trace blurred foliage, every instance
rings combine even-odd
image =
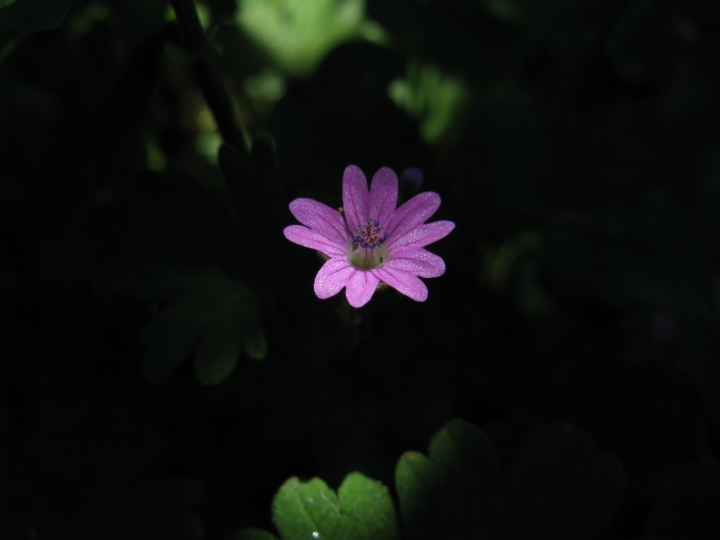
[[[179,275],[176,281],[166,276],[162,283],[169,289],[174,289],[175,294],[169,297],[170,304],[151,320],[140,335],[141,343],[148,347],[143,367],[143,374],[149,382],[165,382],[189,355],[193,352],[193,365],[199,381],[203,384],[215,384],[225,379],[233,369],[243,348],[248,357],[258,360],[264,357],[267,347],[265,337],[257,323],[257,307],[248,286],[222,276],[210,273],[203,275]]]
[[[383,0],[240,3],[235,0],[203,0],[200,19],[210,41],[202,50],[187,50],[180,23],[166,0],[0,0],[0,538],[272,538],[269,507],[286,478],[323,478],[325,484],[292,480],[287,489],[317,489],[343,507],[343,494],[322,486],[341,486],[349,470],[356,481],[397,486],[399,533],[410,535],[413,518],[429,520],[428,528],[478,526],[487,537],[524,538],[544,529],[556,538],[717,538],[717,461],[720,454],[720,5],[704,1]],[[341,171],[351,162],[370,175],[382,165],[402,174],[401,199],[436,190],[444,200],[435,218],[455,220],[458,228],[432,248],[447,264],[447,275],[429,282],[430,299],[421,305],[385,289],[367,307],[355,312],[337,298],[319,302],[311,287],[321,260],[282,238],[282,228],[293,221],[286,204],[297,196],[341,207]],[[208,50],[235,105],[250,151],[223,142],[198,80],[195,64]],[[458,416],[483,427],[484,434],[452,423],[433,439],[428,454],[405,453],[398,467],[418,471],[424,482],[394,481],[398,456],[407,448],[421,448],[439,426]],[[465,508],[450,501],[474,500],[483,524],[464,521]],[[452,453],[458,432],[477,460]],[[622,486],[615,455],[624,472],[624,499],[610,522]],[[482,474],[492,481],[461,481]]]
[[[389,92],[394,102],[411,116],[417,118],[421,121],[421,133],[424,139],[430,143],[439,142],[446,135],[463,111],[467,95],[466,89],[461,81],[450,78],[444,78],[437,68],[433,66],[421,66],[416,62],[410,62],[406,78],[393,80],[389,87]]]
[[[381,28],[365,18],[365,0],[271,0],[240,0],[237,15],[237,20],[246,33],[268,51],[279,67],[288,74],[297,76],[308,75],[315,69],[329,51],[341,43],[351,40],[366,39],[379,42],[383,40],[384,34]]]
[[[403,527],[399,527],[388,489],[358,473],[346,476],[336,494],[319,477],[305,482],[292,477],[280,488],[273,502],[274,522],[284,540],[311,538],[396,539],[401,529],[409,540],[432,538],[489,538],[526,539],[537,538],[540,530],[543,537],[563,539],[590,538],[610,520],[620,504],[623,488],[623,478],[619,463],[609,455],[592,456],[592,443],[587,433],[573,426],[547,426],[536,431],[525,441],[509,472],[504,491],[502,487],[499,459],[485,434],[466,422],[455,420],[448,423],[430,442],[429,457],[416,452],[406,452],[397,464],[396,481]],[[235,539],[265,538],[258,530],[244,530],[231,537]]]
[[[166,175],[145,171],[136,175],[135,186],[139,191],[134,212],[135,221],[125,257],[115,261],[108,269],[107,279],[119,292],[162,306],[162,310],[153,317],[140,334],[140,343],[147,348],[142,370],[147,381],[165,383],[188,357],[192,356],[195,373],[202,384],[218,384],[230,374],[242,352],[256,361],[265,357],[267,342],[259,322],[259,308],[256,295],[246,282],[226,275],[240,276],[244,273],[257,276],[258,269],[254,263],[238,257],[233,247],[242,243],[254,223],[272,231],[272,221],[257,215],[257,209],[273,191],[255,187],[273,174],[274,149],[271,142],[259,137],[248,160],[229,146],[224,146],[221,161],[228,183],[220,186],[202,186],[196,181],[177,172]],[[258,243],[244,242],[249,249],[258,249]],[[262,163],[266,164],[265,177],[261,176]],[[255,239],[260,244],[264,239],[259,234]]]
[[[0,32],[34,32],[52,29],[59,26],[67,14],[72,0],[1,0],[0,5]]]

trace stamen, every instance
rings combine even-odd
[[[375,219],[368,219],[365,227],[358,226],[356,231],[358,234],[353,237],[353,242],[363,248],[373,249],[379,245],[382,245],[388,238],[388,233],[381,233],[383,226]]]

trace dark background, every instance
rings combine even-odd
[[[625,500],[602,538],[702,538],[700,523],[712,524],[719,495],[720,401],[720,8],[711,1],[367,0],[366,16],[385,30],[375,44],[355,31],[310,53],[305,67],[283,62],[239,23],[234,0],[207,0],[200,8],[240,122],[251,137],[268,132],[274,139],[257,158],[252,220],[233,209],[217,159],[219,137],[203,98],[165,1],[74,1],[61,27],[41,32],[0,35],[0,262],[0,538],[54,539],[117,538],[221,538],[244,525],[271,529],[270,502],[288,476],[322,476],[333,488],[354,469],[392,486],[394,464],[405,449],[425,450],[430,437],[450,418],[460,417],[484,429],[507,464],[527,431],[543,423],[571,422],[591,433],[598,451],[614,453],[625,472]],[[312,282],[321,260],[282,238],[282,228],[294,222],[286,203],[301,195],[339,207],[342,170],[353,162],[370,177],[380,166],[421,169],[423,190],[437,191],[444,200],[436,217],[457,223],[449,237],[429,247],[448,264],[445,276],[427,281],[430,297],[421,305],[387,289],[360,310],[348,309],[342,294],[322,302],[313,295]],[[197,344],[208,334],[202,359],[224,354],[225,370],[215,385],[202,378]],[[207,321],[201,303],[226,297],[227,290],[239,290],[239,304]],[[334,5],[327,19],[312,19],[301,45],[331,32]],[[401,185],[405,199],[418,191],[406,174]],[[289,10],[277,16],[292,28],[297,13]],[[242,329],[223,328],[225,314]]]

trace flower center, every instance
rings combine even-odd
[[[377,245],[382,245],[388,238],[388,233],[382,233],[383,226],[376,220],[372,219],[368,219],[365,226],[358,226],[356,230],[357,234],[353,238],[354,243],[363,248],[375,249]]]
[[[353,244],[348,255],[350,261],[355,267],[367,270],[380,267],[387,258],[387,250],[383,245],[387,240],[389,235],[383,232],[383,227],[376,219],[368,219],[365,226],[358,226],[356,230],[356,234],[353,238]]]

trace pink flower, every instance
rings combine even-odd
[[[335,295],[345,287],[347,300],[354,307],[361,307],[369,301],[379,284],[383,282],[416,301],[425,301],[428,295],[427,287],[419,278],[438,277],[446,271],[443,259],[422,248],[448,235],[456,225],[449,221],[423,223],[434,214],[440,205],[440,196],[432,192],[420,193],[396,209],[399,179],[390,168],[383,167],[374,175],[369,192],[365,176],[358,166],[350,165],[345,169],[343,177],[343,213],[311,199],[301,198],[292,201],[289,206],[291,212],[302,225],[291,225],[284,229],[285,238],[297,244],[317,250],[329,258],[320,269],[315,279],[314,288],[316,295],[323,300]]]

